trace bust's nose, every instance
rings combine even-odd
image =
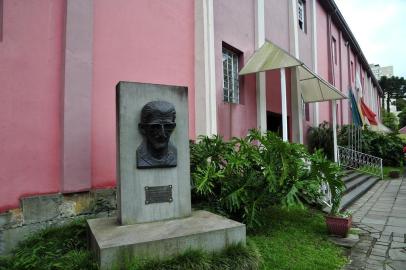
[[[164,126],[161,124],[159,129],[158,130],[157,134],[161,137],[162,137],[166,138],[168,135],[165,131]]]

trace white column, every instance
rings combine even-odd
[[[312,0],[312,47],[313,65],[313,69],[316,74],[318,73],[318,69],[317,67],[318,63],[317,46],[317,23],[316,8],[317,2],[316,0]],[[314,126],[318,126],[320,122],[319,117],[319,104],[320,103],[317,102],[313,103],[313,124]]]
[[[215,67],[214,29],[213,0],[196,0],[195,3],[195,105],[196,135],[209,135],[217,134],[217,112],[215,76],[216,76]]]
[[[338,153],[337,136],[337,115],[336,110],[337,104],[336,100],[333,100],[332,102],[332,106],[333,124],[333,134],[334,152],[334,161],[337,162],[338,162]]]
[[[262,132],[266,132],[267,128],[266,99],[266,77],[265,72],[261,72],[256,75],[257,80],[256,89],[257,113],[257,125],[258,129]],[[265,41],[265,5],[264,0],[256,0],[256,18],[255,22],[256,32],[256,41],[255,39],[256,49],[257,49],[263,45]]]
[[[285,68],[281,68],[280,70],[281,90],[282,114],[282,119],[283,137],[283,141],[288,141],[288,129],[287,112],[287,108],[286,89],[286,83]]]
[[[303,143],[303,116],[301,91],[298,70],[297,68],[291,68],[291,100],[292,138],[292,142]],[[299,58],[299,38],[298,33],[299,29],[298,25],[297,4],[297,0],[291,0],[289,3],[289,11],[290,27],[289,31],[290,45],[290,52],[297,58]]]

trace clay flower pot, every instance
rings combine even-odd
[[[325,216],[326,223],[329,233],[335,235],[343,237],[347,236],[352,224],[352,218],[351,216],[347,217],[331,216],[326,215],[328,216]]]
[[[390,171],[388,175],[389,175],[390,178],[399,178],[400,176],[400,172],[395,170],[394,171]]]

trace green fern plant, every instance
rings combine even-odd
[[[303,203],[317,203],[321,197],[320,188],[321,184],[329,174],[317,171],[318,170],[326,170],[330,167],[322,167],[326,164],[331,164],[320,152],[310,155],[302,145],[284,142],[274,133],[261,134],[258,130],[252,130],[245,138],[234,138],[227,142],[223,141],[220,136],[206,137],[199,137],[199,142],[191,145],[193,192],[194,201],[204,205],[210,209],[225,214],[229,217],[242,221],[250,228],[255,228],[261,225],[261,218],[263,211],[271,205],[280,204],[287,208],[299,206],[303,207]],[[313,166],[309,166],[313,162],[317,163]]]

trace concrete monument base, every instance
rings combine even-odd
[[[218,251],[231,244],[245,243],[246,233],[245,225],[240,223],[211,213],[206,211],[193,211],[191,216],[186,218],[129,225],[122,226],[118,225],[116,218],[105,218],[88,220],[88,224],[90,229],[91,248],[96,255],[101,270],[109,269],[113,266],[118,266],[129,259],[138,257],[142,258],[151,257],[162,258],[181,253],[189,249],[199,249],[207,251]]]

